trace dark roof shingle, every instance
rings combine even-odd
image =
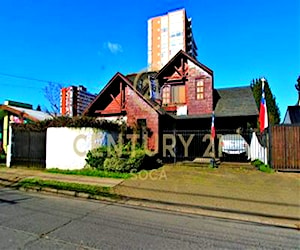
[[[258,110],[252,91],[250,87],[246,86],[247,87],[237,87],[220,89],[216,89],[214,98],[216,99],[215,106],[215,116],[224,116],[228,117],[239,116],[254,116],[259,114]]]
[[[285,116],[284,123],[287,124],[300,124],[300,106],[288,106],[286,115]]]

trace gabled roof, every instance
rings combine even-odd
[[[9,105],[0,105],[0,110],[4,110],[12,113],[20,117],[28,119],[35,122],[52,118],[52,116],[47,113],[40,111],[35,110],[21,107],[17,107]]]
[[[180,50],[164,67],[160,70],[156,76],[156,78],[160,78],[160,76],[166,72],[170,66],[171,65],[176,61],[182,57],[187,59],[191,61],[196,65],[203,69],[205,71],[211,74],[213,74],[213,71],[209,68],[206,66],[202,64],[194,58],[192,57],[182,50]]]
[[[158,72],[156,71],[144,71],[142,72],[127,74],[125,77],[133,83],[138,79],[141,79],[148,78],[148,76],[152,76],[155,77]]]
[[[156,108],[155,107],[153,103],[145,98],[141,93],[137,91],[133,84],[129,79],[119,72],[117,72],[112,78],[100,92],[94,100],[85,110],[82,115],[87,115],[94,110],[90,110],[96,105],[98,110],[99,108],[97,107],[101,106],[105,107],[112,101],[111,97],[107,98],[111,94],[118,93],[119,89],[119,86],[115,85],[118,83],[116,79],[120,79],[123,82],[129,87],[144,101],[159,113],[161,113],[161,111]],[[106,96],[106,92],[110,94]],[[94,112],[97,109],[95,108]]]
[[[300,124],[300,106],[288,106],[287,110],[283,123],[286,124]]]
[[[257,106],[254,98],[253,93],[250,87],[246,86],[247,87],[237,87],[220,89],[216,89],[214,98],[216,103],[215,104],[215,115],[220,117],[249,116],[255,116],[259,114]]]

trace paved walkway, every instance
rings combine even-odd
[[[44,180],[55,180],[65,182],[76,183],[87,184],[105,187],[113,187],[122,183],[123,179],[105,178],[90,177],[88,176],[72,175],[60,174],[48,173],[44,171],[38,170],[34,170],[19,168],[0,168],[0,180],[17,181],[24,178],[38,178]]]
[[[84,176],[47,173],[45,171],[35,170],[8,168],[0,168],[0,184],[6,181],[13,183],[25,178],[30,178],[34,177],[46,180],[56,180],[66,182],[71,182],[101,186],[111,187],[114,193],[124,198],[118,201],[126,204],[157,208],[181,212],[185,212],[218,217],[236,219],[261,223],[283,226],[300,229],[300,174],[280,173],[268,174],[260,172],[248,165],[241,168],[237,163],[234,167],[222,166],[218,169],[212,169],[190,166],[166,165],[162,168],[149,172],[145,172],[126,180],[121,179],[90,177]]]

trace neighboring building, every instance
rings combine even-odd
[[[151,18],[148,21],[148,66],[149,70],[159,70],[175,55],[181,50],[185,51],[186,53],[195,58],[196,58],[197,54],[197,47],[193,37],[191,21],[191,18],[187,18],[185,9],[180,9],[178,10],[172,11],[162,15]]]
[[[287,109],[284,119],[283,124],[289,124],[296,125],[300,125],[300,75],[297,80],[297,85],[296,83],[295,87],[298,93],[298,98],[297,102],[295,106],[288,106]]]
[[[62,115],[69,116],[74,117],[72,116],[77,116],[82,115],[83,112],[88,105],[93,101],[96,96],[96,95],[89,93],[85,87],[81,85],[77,86],[71,86],[64,88],[61,89],[61,94],[60,111]]]
[[[22,102],[9,101],[5,101],[3,105],[0,105],[0,154],[3,147],[5,153],[7,148],[9,137],[9,124],[12,123],[20,123],[35,122],[52,118],[52,116],[46,113],[41,111],[33,110],[33,108],[31,104],[21,103]]]
[[[300,106],[288,106],[284,119],[283,124],[287,124],[300,125]]]
[[[86,110],[83,115],[87,115],[107,119],[121,119],[126,122],[128,126],[146,127],[148,132],[147,141],[148,148],[154,151],[162,152],[165,141],[165,131],[180,130],[188,131],[203,130],[210,130],[212,113],[215,112],[215,125],[217,132],[224,129],[236,130],[242,128],[246,129],[251,125],[255,126],[257,121],[258,111],[250,86],[221,89],[218,90],[214,89],[213,71],[189,55],[185,52],[181,50],[157,73],[153,72],[148,73],[125,76],[120,73],[116,73]],[[151,94],[151,86],[154,81],[158,95]],[[203,157],[205,149],[203,149],[198,155]],[[155,96],[158,98],[151,98]]]

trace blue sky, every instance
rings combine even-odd
[[[250,85],[252,79],[264,76],[268,81],[280,109],[282,120],[288,105],[295,105],[298,96],[294,86],[300,73],[300,0],[184,0],[180,1],[176,0],[103,1],[99,0],[0,0],[0,104],[6,99],[30,103],[35,107],[39,104],[44,108],[50,106],[44,95],[43,88],[47,85],[47,81],[60,83],[64,86],[83,84],[91,93],[98,93],[117,71],[125,74],[143,71],[147,65],[147,19],[176,8],[186,7],[187,15],[192,18],[192,28],[198,48],[198,60],[214,71],[215,88],[236,87]],[[5,74],[45,80],[45,82],[10,77]]]

